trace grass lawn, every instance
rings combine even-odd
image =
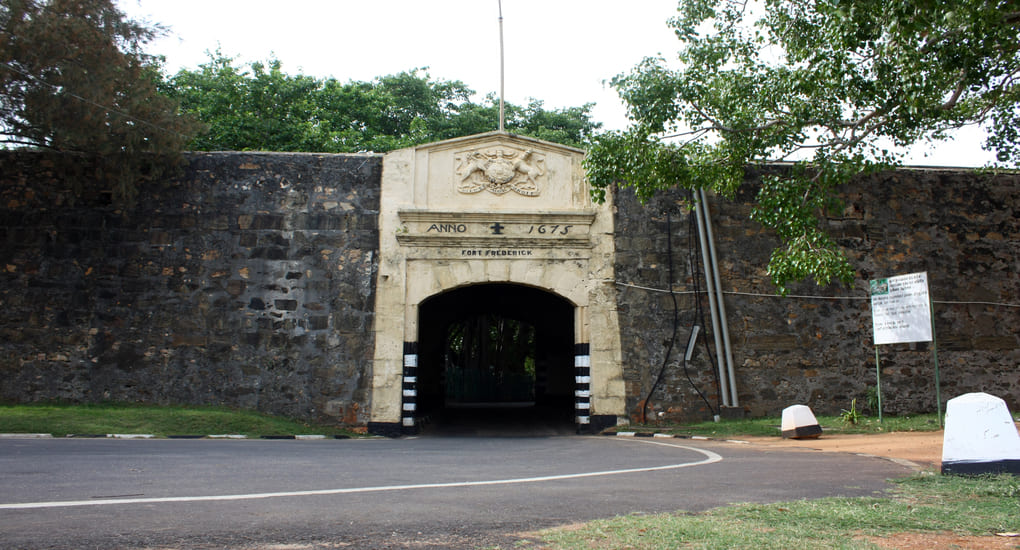
[[[671,514],[628,516],[595,521],[581,525],[542,531],[532,540],[521,541],[521,548],[534,544],[549,550],[590,549],[829,549],[909,548],[914,549],[959,548],[999,548],[1020,549],[1020,476],[946,476],[928,471],[897,482],[887,498],[832,498],[769,504],[737,504],[693,515],[682,511]],[[663,424],[621,427],[619,431],[649,432],[719,438],[738,438],[742,436],[780,436],[780,418],[764,418],[706,422],[681,426]],[[819,423],[827,433],[856,434],[940,430],[936,414],[905,417],[861,418],[853,424],[838,416],[817,416]]]
[[[883,541],[895,541],[906,533],[933,543],[929,548],[1012,548],[1020,546],[1020,538],[1010,537],[1020,531],[1020,477],[1011,475],[964,477],[925,473],[898,482],[889,498],[832,498],[771,504],[739,504],[696,514],[635,515],[591,522],[580,526],[542,531],[536,541],[529,541],[521,547],[537,542],[546,549],[670,549],[681,548],[704,549],[832,549],[902,548],[898,545],[876,545]],[[946,545],[947,539],[958,543]]]
[[[80,405],[46,403],[42,404],[0,405],[0,433],[48,433],[58,438],[72,434],[86,435],[109,434],[150,434],[160,437],[179,435],[235,434],[248,436],[313,434],[332,435],[355,435],[352,431],[330,426],[310,424],[300,421],[253,412],[216,407],[155,406],[151,405],[110,403]]]
[[[667,424],[634,425],[623,427],[618,427],[616,431],[652,432],[678,435],[701,436],[721,438],[735,437],[741,435],[752,436],[780,436],[781,419],[774,417],[750,419],[724,419],[717,422],[710,421],[680,426]],[[862,417],[855,423],[848,423],[838,416],[815,416],[825,433],[839,433],[850,434],[913,431],[932,431],[941,429],[936,414],[921,414],[917,415],[898,417],[884,416],[881,422],[876,418]]]

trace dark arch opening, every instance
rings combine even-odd
[[[570,433],[574,430],[574,377],[573,373],[574,307],[570,302],[554,294],[527,286],[508,284],[483,284],[459,288],[430,297],[419,305],[417,392],[417,414],[426,434],[461,435],[548,435]]]

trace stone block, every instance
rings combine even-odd
[[[964,394],[947,402],[941,469],[943,473],[976,474],[1006,472],[1020,475],[1020,435],[1006,404],[1001,398],[980,392]]]
[[[810,408],[804,405],[793,405],[786,408],[782,411],[781,422],[781,434],[783,438],[802,439],[812,439],[817,438],[821,435],[822,430]]]
[[[310,316],[308,319],[308,330],[325,330],[329,328],[329,316]]]
[[[297,300],[279,299],[274,301],[274,305],[275,309],[282,311],[296,311],[298,308],[298,304]]]

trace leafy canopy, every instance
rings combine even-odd
[[[197,127],[191,120],[179,116],[174,102],[158,93],[156,85],[160,78],[158,60],[143,53],[142,47],[162,30],[158,27],[149,27],[128,19],[110,0],[1,0],[0,9],[0,144],[10,147],[27,147],[88,155],[113,184],[114,192],[124,197],[133,193],[133,179],[155,167],[151,159],[133,153],[176,154]]]
[[[628,106],[630,129],[597,137],[585,162],[598,199],[612,185],[632,186],[643,200],[669,187],[707,188],[729,196],[743,181],[745,166],[768,160],[794,161],[791,171],[765,177],[751,218],[774,230],[781,241],[767,266],[774,282],[784,291],[787,282],[810,278],[823,285],[835,279],[850,284],[855,274],[844,253],[821,228],[821,219],[839,208],[835,187],[859,174],[899,164],[905,146],[944,139],[963,126],[981,124],[990,131],[984,148],[995,151],[1001,164],[1020,165],[1020,3],[1016,0],[745,0],[683,0],[670,24],[680,40],[679,69],[660,58],[650,58],[611,82]]]
[[[370,82],[350,81],[286,74],[279,59],[240,65],[232,58],[217,52],[195,70],[182,70],[165,81],[162,89],[165,94],[181,102],[181,108],[207,124],[210,131],[197,137],[189,146],[198,150],[253,150],[331,152],[385,151],[435,141],[496,130],[498,118],[498,102],[491,94],[481,103],[472,102],[473,91],[460,81],[433,80],[424,68],[380,77]],[[533,100],[526,106],[506,105],[506,129],[512,132],[575,146],[583,144],[601,125],[590,120],[591,105],[547,111],[541,101]]]

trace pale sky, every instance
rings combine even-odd
[[[118,4],[130,17],[169,26],[171,35],[152,44],[149,52],[166,56],[168,70],[193,69],[208,60],[206,52],[218,49],[242,62],[279,58],[286,73],[364,81],[425,66],[433,79],[460,80],[478,93],[477,102],[488,92],[498,93],[500,85],[499,0],[118,0]],[[623,129],[627,124],[624,108],[615,92],[603,82],[630,69],[650,55],[673,59],[680,45],[666,22],[676,13],[677,0],[502,0],[505,65],[505,101],[525,105],[529,98],[541,99],[549,109],[597,103],[592,116],[607,129]],[[980,166],[991,160],[990,154],[980,150],[981,132],[970,132],[926,157],[920,151],[912,155],[908,163],[945,166]]]

